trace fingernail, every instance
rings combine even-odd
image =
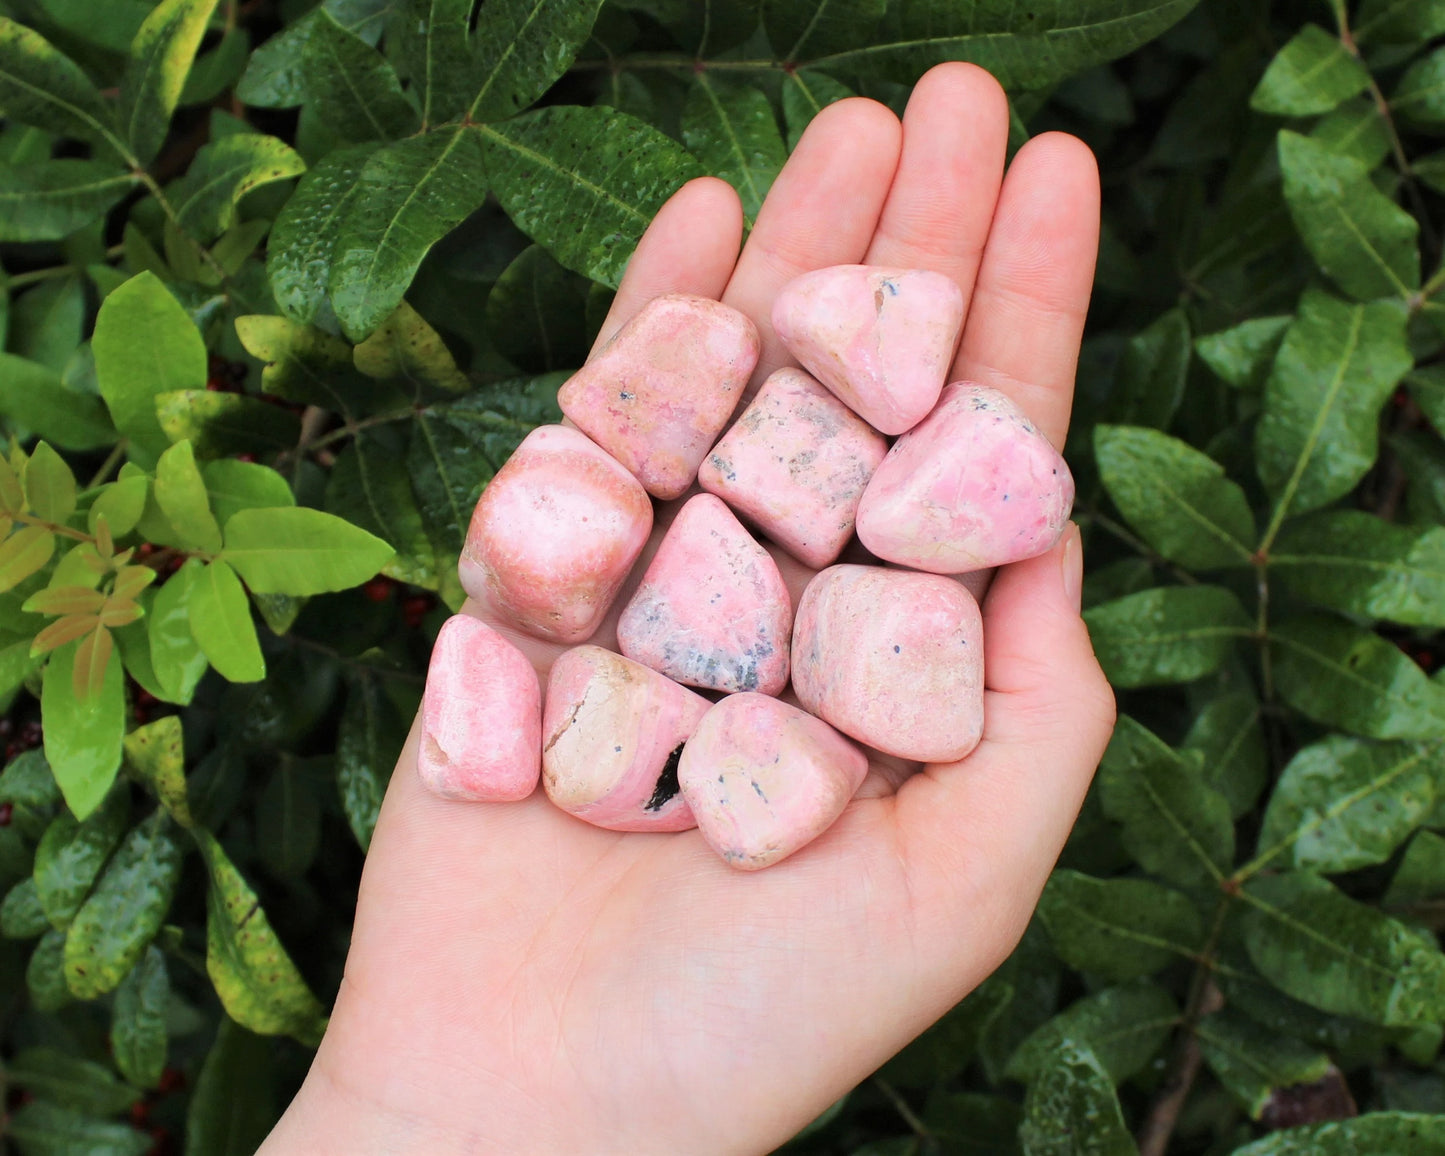
[[[1071,524],[1065,535],[1061,564],[1063,586],[1066,597],[1076,613],[1081,609],[1082,597],[1083,563],[1080,531],[1076,524]]]

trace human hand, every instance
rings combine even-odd
[[[948,1009],[1000,963],[1019,939],[1072,823],[1113,724],[1113,701],[1078,614],[1082,557],[1073,527],[1050,553],[999,570],[983,603],[986,688],[983,742],[962,762],[919,768],[877,755],[860,794],[825,835],[781,864],[750,875],[730,870],[694,832],[661,835],[602,831],[559,811],[539,792],[523,803],[482,805],[442,801],[417,779],[415,726],[387,793],[363,876],[350,957],[330,1026],[304,1087],[262,1151],[270,1156],[291,1152],[758,1153],[779,1144]],[[1003,177],[1008,106],[995,81],[972,65],[948,64],[920,79],[901,124],[884,106],[858,98],[832,105],[817,116],[772,189],[740,257],[741,215],[735,193],[717,180],[695,180],[668,201],[639,245],[599,338],[599,346],[650,298],[673,291],[716,297],[750,315],[764,339],[754,383],[789,360],[768,324],[772,299],[785,283],[806,270],[847,262],[926,268],[954,276],[970,306],[951,380],[968,379],[1006,391],[1057,446],[1063,443],[1097,240],[1098,180],[1090,153],[1076,139],[1049,133],[1024,145]],[[545,671],[562,647],[528,638],[469,603]],[[778,557],[795,603],[812,572]],[[615,647],[615,609],[592,643]]]

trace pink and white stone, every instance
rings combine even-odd
[[[621,831],[682,831],[697,825],[678,787],[677,770],[684,742],[690,738],[712,703],[639,663],[598,647],[582,646],[564,653],[551,667],[543,719],[542,778],[547,795],[557,807],[594,825]]]
[[[869,424],[886,434],[901,434],[912,427],[931,411],[947,378],[962,327],[964,307],[963,293],[950,277],[928,271],[843,265],[808,272],[788,283],[775,299],[771,316],[773,328],[793,356]]]
[[[933,573],[960,573],[1010,563],[1039,555],[1053,547],[1065,529],[1074,497],[1074,482],[1063,457],[1007,396],[992,388],[961,382],[948,385],[932,414],[897,441],[870,481],[858,509],[857,534],[864,546],[879,558]]]
[[[697,494],[685,504],[666,533],[640,585],[622,613],[617,629],[621,653],[683,684],[727,692],[754,691],[778,694],[787,683],[792,614],[791,600],[775,561],[752,537],[720,499],[710,494]]]
[[[476,506],[459,564],[460,582],[470,596],[484,600],[534,636],[564,642],[583,641],[594,633],[647,540],[653,520],[652,503],[636,479],[582,433],[555,424],[533,430],[487,486]]]
[[[756,364],[761,346],[756,328],[746,315],[711,299],[677,294],[653,298],[611,341],[560,389],[559,403],[566,416],[635,475],[651,495],[667,500],[681,496],[693,482],[700,462],[731,415]]]
[[[702,488],[718,496],[803,563],[818,569],[834,562],[852,535],[857,507],[867,483],[889,448],[886,440],[805,372],[787,367],[771,374],[742,415],[706,457],[697,476]]]
[[[693,811],[702,835],[731,867],[754,871],[778,862],[818,837],[840,816],[867,774],[865,755],[824,722],[792,706],[762,694],[746,693],[728,697],[711,708],[684,749],[678,772],[681,789]]]
[[[983,724],[983,629],[978,602],[959,582],[944,576],[858,565],[836,565],[820,572],[809,584],[799,603],[792,645],[792,685],[803,707],[855,739],[886,753],[923,762],[949,762],[966,756],[980,741]]]
[[[422,705],[423,732],[418,758],[420,778],[430,790],[446,799],[491,802],[524,800],[535,788],[540,774],[541,692],[538,677],[528,658],[484,622],[459,614],[443,624],[431,656]]]

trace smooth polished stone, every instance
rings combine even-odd
[[[837,565],[822,571],[810,582],[799,603],[792,646],[792,685],[803,707],[845,733],[878,750],[907,759],[942,763],[963,758],[980,742],[983,724],[984,655],[981,612],[973,596],[957,580],[939,575],[856,565]]]
[[[790,281],[776,297],[771,316],[773,328],[792,356],[875,429],[890,435],[902,434],[926,416],[933,407],[947,378],[962,327],[964,304],[962,292],[951,278],[934,272],[844,264],[812,271]]]
[[[613,339],[560,389],[558,402],[566,416],[635,475],[651,495],[666,500],[681,496],[695,479],[698,466],[731,415],[756,364],[761,346],[756,328],[746,315],[711,299],[677,294],[653,298]]]
[[[798,560],[816,569],[826,566],[836,559],[852,535],[858,503],[871,475],[888,451],[888,442],[808,374],[795,368],[784,368],[771,375],[737,421],[710,452],[700,468],[698,481],[705,490],[718,496]]]
[[[733,868],[754,871],[778,862],[818,837],[840,816],[867,774],[867,760],[864,754],[824,722],[777,699],[751,692],[728,697],[711,708],[684,749],[678,779],[705,839]]]
[[[486,601],[522,629],[538,637],[563,642],[582,642],[595,632],[649,536],[653,517],[652,503],[637,480],[584,435],[567,427],[552,425],[533,430],[487,486],[476,507],[459,565],[460,582],[469,595]]]
[[[530,796],[540,775],[541,693],[538,677],[529,659],[498,633],[476,618],[457,614],[443,624],[431,656],[422,706],[423,733],[418,758],[420,777],[428,788],[446,799],[472,801],[516,801]]]
[[[542,776],[547,795],[556,806],[596,826],[623,831],[682,831],[697,825],[678,787],[677,768],[683,747],[712,703],[652,670],[621,655],[590,645],[567,651],[553,664],[548,681],[543,722]]]
[[[727,692],[754,691],[777,695],[787,683],[792,609],[789,594],[776,564],[718,497],[700,493],[688,501],[669,528],[638,589],[622,612],[618,627],[619,649],[627,656],[683,684]]]
[[[1063,457],[1007,396],[992,388],[961,382],[947,386],[936,409],[923,422],[896,442],[866,488],[858,513],[856,530],[863,545],[877,557],[919,570],[951,574],[998,566],[1036,556],[1052,548],[1066,527],[1074,496],[1074,482]]]

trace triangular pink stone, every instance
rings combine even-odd
[[[789,282],[775,300],[771,317],[773,328],[793,356],[865,421],[884,434],[900,434],[913,427],[932,409],[947,378],[962,325],[964,304],[962,292],[950,277],[927,271],[844,265],[812,271]]]
[[[624,655],[684,684],[726,692],[757,691],[775,696],[787,683],[792,619],[791,600],[777,565],[718,497],[700,493],[686,503],[668,530],[639,587],[623,611],[618,626],[618,645]]]

